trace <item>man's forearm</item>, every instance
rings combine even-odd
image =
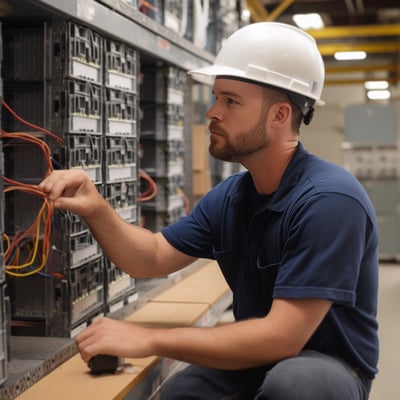
[[[94,215],[85,220],[94,236],[103,250],[106,256],[120,268],[132,275],[138,277],[145,277],[157,275],[155,259],[154,242],[154,237],[153,233],[143,228],[138,227],[125,221],[104,201]]]
[[[104,199],[97,208],[97,210],[88,217],[84,218],[87,224],[102,248],[106,256],[120,268],[131,275],[138,278],[145,277],[165,276],[193,262],[195,258],[186,255],[180,252],[167,243],[161,233],[154,233],[147,229],[134,225],[123,220]]]
[[[324,299],[274,299],[271,309],[267,316],[238,322],[211,328],[180,328],[165,330],[155,334],[155,339],[153,343],[155,354],[209,367],[227,369],[239,369],[271,364],[286,358],[296,356],[303,348],[330,308],[332,303]]]
[[[285,338],[280,338],[265,331],[265,323],[261,320],[252,320],[211,328],[180,328],[155,331],[155,353],[160,356],[167,357],[190,363],[212,368],[229,369],[242,369],[271,364],[288,357],[295,355],[297,351],[284,344]]]

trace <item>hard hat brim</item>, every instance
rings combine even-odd
[[[216,76],[220,75],[233,76],[239,76],[237,77],[243,76],[244,72],[238,69],[230,67],[219,65],[212,65],[210,66],[204,67],[192,70],[187,73],[190,75]]]
[[[228,77],[230,76],[239,78],[246,79],[246,72],[238,69],[221,65],[216,64],[210,66],[198,68],[198,69],[191,70],[187,73],[190,75],[197,76],[206,76],[211,77],[224,76]],[[316,98],[315,104],[319,106],[325,105],[325,101]],[[252,81],[256,84],[258,83],[262,85],[265,82],[253,80],[250,76],[247,80]],[[272,86],[274,85],[269,85]]]

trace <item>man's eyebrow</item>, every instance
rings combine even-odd
[[[235,92],[224,90],[218,92],[219,95],[223,95],[229,97],[234,97],[240,99],[242,99],[242,96]],[[214,89],[212,92],[214,96],[215,94]]]

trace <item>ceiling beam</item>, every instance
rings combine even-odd
[[[253,21],[258,22],[264,21],[268,18],[268,14],[265,8],[260,0],[246,0],[246,5],[249,11],[250,11],[251,17]]]
[[[378,72],[382,71],[393,72],[397,72],[397,67],[393,64],[383,64],[377,65],[369,64],[367,65],[363,62],[356,65],[346,65],[342,66],[338,65],[330,66],[326,66],[325,69],[326,74],[346,73],[363,72]]]
[[[391,24],[389,25],[364,25],[332,27],[326,27],[322,29],[318,30],[307,30],[307,32],[313,36],[316,40],[323,39],[330,39],[362,37],[371,37],[394,36],[400,36],[400,24]]]
[[[400,51],[400,42],[377,42],[349,43],[344,42],[340,43],[319,43],[318,48],[322,56],[330,56],[334,55],[338,51],[364,51],[367,53],[395,53]]]
[[[261,0],[246,0],[246,5],[249,11],[250,11],[251,17],[254,22],[271,21],[275,21],[295,0],[283,0],[279,5],[275,7],[273,11],[269,13],[264,6]]]
[[[326,79],[324,82],[324,86],[333,85],[337,85],[354,84],[352,85],[364,84],[368,79],[364,78],[366,79],[359,78],[361,79]],[[397,80],[393,78],[390,78],[386,79],[390,84],[396,84]]]
[[[276,6],[272,12],[268,14],[266,21],[274,21],[294,2],[294,0],[284,0],[277,6]]]

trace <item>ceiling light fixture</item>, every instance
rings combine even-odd
[[[375,81],[366,81],[364,84],[365,89],[370,90],[380,90],[387,89],[389,88],[389,84],[388,81],[384,80],[377,80]]]
[[[389,90],[371,90],[367,92],[367,95],[368,99],[373,100],[386,100],[390,98],[391,96],[391,94]]]
[[[249,23],[251,18],[251,14],[249,10],[246,8],[244,8],[241,13],[241,20],[246,23]]]
[[[339,51],[334,54],[334,58],[337,60],[341,61],[346,60],[361,60],[366,59],[367,55],[365,51]]]
[[[297,26],[304,30],[313,29],[321,29],[324,27],[324,23],[321,17],[318,13],[310,13],[308,14],[296,14],[292,17]]]

